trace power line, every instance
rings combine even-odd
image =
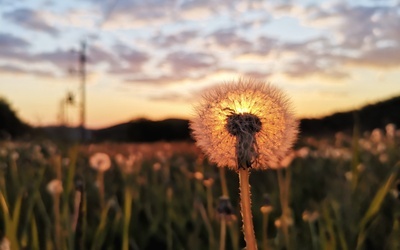
[[[82,41],[81,44],[81,49],[79,53],[79,72],[81,84],[81,97],[80,118],[80,122],[81,140],[82,142],[86,141],[86,131],[85,127],[86,119],[86,64],[87,60],[86,51],[87,44],[86,46],[86,41]]]

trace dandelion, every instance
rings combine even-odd
[[[53,199],[53,203],[54,221],[54,227],[55,231],[54,233],[55,239],[58,245],[61,241],[61,237],[60,218],[60,196],[63,191],[62,181],[58,179],[54,179],[48,183],[47,186],[47,191],[52,195]],[[59,249],[59,246],[56,248]]]
[[[240,79],[239,81],[215,87],[206,92],[196,110],[198,115],[191,121],[190,125],[198,146],[208,155],[210,160],[216,163],[220,167],[228,167],[239,172],[241,204],[243,223],[243,228],[247,249],[257,249],[254,233],[251,211],[250,189],[248,181],[250,169],[266,169],[280,162],[292,146],[297,136],[298,123],[290,109],[288,100],[279,89],[252,79],[248,80]]]
[[[386,133],[386,137],[389,139],[394,139],[396,132],[396,125],[392,123],[390,123],[385,126]]]
[[[99,194],[100,204],[103,209],[104,206],[104,195],[105,197],[104,190],[104,172],[108,170],[111,166],[111,162],[110,158],[107,153],[102,153],[98,152],[91,156],[89,162],[90,160],[90,165],[93,169],[97,170],[97,183],[99,191]]]
[[[90,157],[90,166],[94,169],[100,172],[104,172],[108,170],[111,166],[111,161],[109,156],[105,153],[96,153]]]
[[[266,169],[272,164],[281,160],[292,146],[297,136],[297,122],[289,106],[289,101],[279,89],[253,80],[242,80],[235,83],[222,85],[211,89],[204,94],[202,102],[197,107],[197,115],[192,121],[190,125],[198,145],[209,157],[211,161],[217,163],[219,167],[228,167],[235,170],[239,167],[246,168],[250,166],[255,169]],[[238,158],[241,165],[237,165]]]

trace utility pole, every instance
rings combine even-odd
[[[81,45],[81,49],[79,53],[79,70],[81,85],[81,100],[80,121],[81,142],[85,142],[86,140],[86,132],[85,128],[86,116],[86,66],[87,59],[86,54],[86,42],[82,41]]]

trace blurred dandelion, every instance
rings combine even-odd
[[[54,221],[54,230],[55,228],[54,234],[57,246],[57,249],[61,249],[60,248],[59,244],[61,244],[61,234],[60,213],[60,196],[63,191],[62,181],[58,179],[54,179],[48,183],[47,186],[47,191],[52,195],[53,199],[53,203]]]
[[[298,123],[289,106],[289,101],[279,89],[259,81],[251,79],[241,79],[237,81],[215,87],[204,93],[202,101],[196,108],[196,117],[191,121],[190,126],[197,144],[209,157],[214,162],[220,167],[228,167],[239,172],[241,207],[243,222],[243,230],[247,249],[252,250],[257,248],[252,219],[249,179],[249,172],[250,168],[259,169],[265,169],[278,164],[287,153],[292,146],[297,136]]]
[[[104,206],[104,195],[105,197],[104,190],[104,172],[108,170],[111,166],[111,160],[108,154],[99,152],[94,154],[90,157],[90,166],[97,171],[97,184],[99,192],[99,196],[101,208],[105,207]]]
[[[263,244],[263,249],[267,250],[269,249],[268,240],[268,232],[269,214],[273,211],[273,207],[271,203],[270,198],[268,194],[264,194],[263,200],[264,200],[263,204],[260,209],[261,213],[262,211],[263,219],[263,228],[262,226],[263,232],[262,242]]]
[[[0,250],[9,250],[11,249],[11,245],[9,240],[5,237],[3,237],[0,242]]]
[[[47,184],[47,190],[50,194],[55,195],[59,195],[63,192],[63,188],[61,180],[57,179],[55,179],[51,181]]]
[[[96,153],[90,157],[90,166],[94,169],[100,172],[103,172],[108,170],[111,166],[111,161],[109,156],[105,153],[99,153],[101,152],[97,153]]]
[[[232,221],[236,220],[236,216],[234,215],[234,211],[231,203],[229,197],[225,196],[220,196],[217,208],[218,216],[220,219],[220,237],[219,248],[220,250],[224,250],[225,249],[226,235],[226,227],[227,223],[231,223]]]

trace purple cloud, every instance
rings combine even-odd
[[[8,20],[29,30],[33,30],[43,32],[53,36],[58,36],[59,34],[59,30],[58,30],[47,23],[46,22],[40,14],[40,12],[26,8],[19,8],[21,9],[16,9],[12,11],[4,13],[3,16],[6,20]]]

